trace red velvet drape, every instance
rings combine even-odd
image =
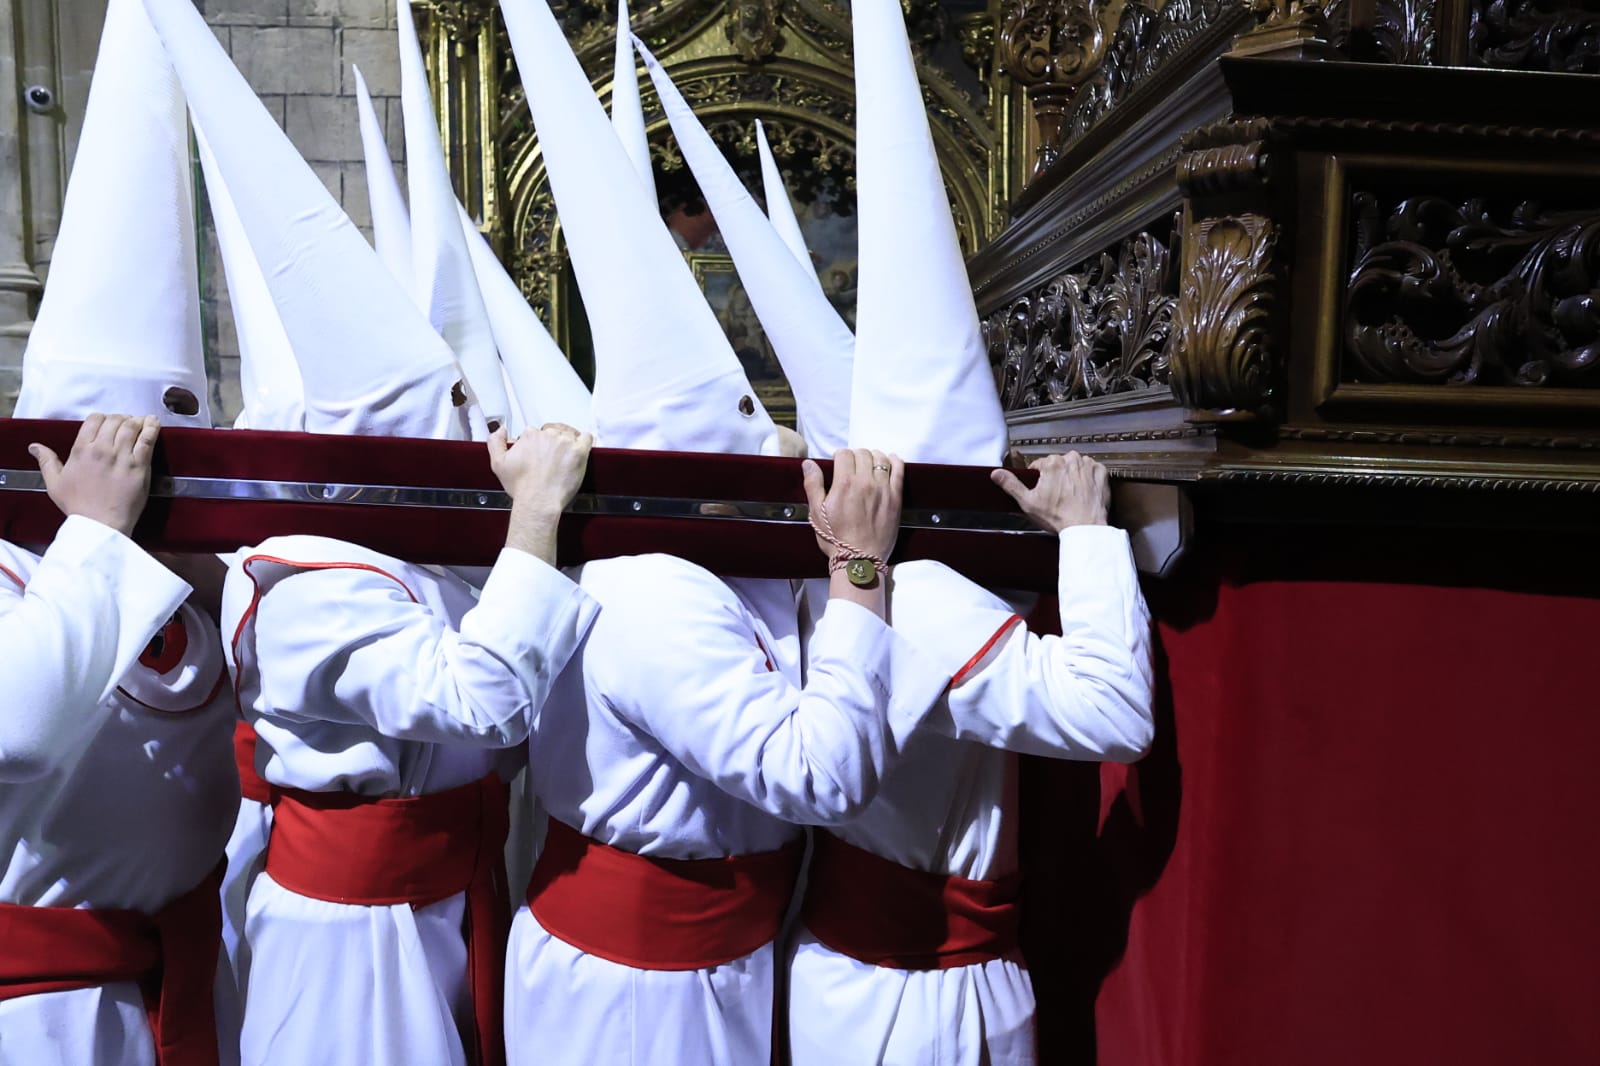
[[[1163,685],[1156,750],[1135,768],[1030,765],[1024,833],[1030,868],[1025,936],[1039,998],[1042,1062],[1112,1066],[1487,1066],[1600,1062],[1600,809],[1594,765],[1600,752],[1599,587],[1581,541],[1441,533],[1428,545],[1370,544],[1331,563],[1315,548],[1294,552],[1304,536],[1286,532],[1200,553],[1178,580],[1149,589],[1159,628]]]

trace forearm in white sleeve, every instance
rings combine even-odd
[[[937,716],[935,726],[957,737],[1017,752],[1067,759],[1131,761],[1143,755],[1153,738],[1153,683],[1149,620],[1126,533],[1104,525],[1067,528],[1060,536],[1059,604],[1062,635],[1037,637],[1016,624],[966,675],[956,678],[947,697],[949,717]]]
[[[555,678],[576,650],[595,617],[597,605],[567,577],[528,553],[509,548],[502,550],[476,604],[454,629],[431,609],[412,600],[403,585],[388,575],[362,569],[306,570],[278,581],[261,599],[255,624],[255,651],[263,712],[288,720],[359,723],[395,739],[499,748],[522,743]]]
[[[685,586],[648,604],[607,605],[588,650],[597,670],[590,675],[612,707],[649,733],[693,773],[777,817],[800,824],[830,824],[854,818],[877,793],[882,776],[912,729],[927,715],[944,683],[911,646],[869,610],[848,602],[831,602],[812,637],[806,687],[797,688],[769,666],[753,631],[730,602],[714,602],[703,590]]]
[[[188,595],[190,587],[119,532],[89,518],[68,516],[23,591],[5,580],[0,591],[0,675],[6,678],[7,691],[0,715],[0,782],[34,781],[78,755],[109,714],[106,697]]]

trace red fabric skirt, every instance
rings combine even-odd
[[[638,969],[680,971],[711,968],[749,955],[777,937],[796,882],[805,844],[802,839],[775,851],[707,860],[675,860],[640,856],[595,841],[551,818],[546,840],[528,888],[527,905],[547,932],[587,953]]]
[[[503,860],[508,818],[506,785],[493,773],[478,781],[446,791],[411,798],[372,799],[345,792],[324,793],[282,789],[273,791],[274,816],[264,870],[281,886],[300,895],[337,903],[366,906],[409,905],[419,908],[465,892],[469,977],[474,1003],[476,1060],[481,1066],[499,1066],[504,1060],[501,1008],[504,950],[508,928],[509,906]]]

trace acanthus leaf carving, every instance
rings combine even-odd
[[[1139,0],[1131,0],[1123,7],[1116,28],[1097,68],[1083,79],[1062,118],[1059,135],[1062,147],[1083,135],[1139,85],[1233,10],[1222,0],[1168,0],[1157,9]]]
[[[1010,411],[1147,388],[1166,382],[1176,283],[1167,246],[1153,234],[1145,232],[1059,276],[987,318],[983,324],[985,341],[1000,378],[1003,404]]]
[[[901,0],[901,6],[905,16],[908,40],[914,52],[924,56],[935,48],[946,38],[949,28],[949,15],[940,0]]]
[[[1183,267],[1173,322],[1174,340],[1171,359],[1172,390],[1196,421],[1252,420],[1264,416],[1274,395],[1274,369],[1271,322],[1277,278],[1273,262],[1279,233],[1271,219],[1255,213],[1197,219],[1186,217],[1183,233]]]
[[[1420,65],[1432,63],[1436,45],[1436,14],[1437,0],[1376,0],[1373,25],[1370,30],[1373,58],[1390,63]]]

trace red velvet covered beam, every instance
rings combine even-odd
[[[135,535],[143,545],[165,551],[230,551],[281,534],[317,534],[352,541],[409,561],[464,565],[490,563],[504,541],[507,514],[492,505],[499,488],[481,443],[251,431],[166,429],[156,453],[157,489]],[[810,528],[802,521],[718,517],[718,501],[760,504],[804,506],[800,464],[793,459],[596,449],[581,492],[623,506],[620,513],[571,514],[562,522],[561,561],[565,564],[630,554],[664,552],[684,557],[726,576],[773,577],[821,576],[825,571]],[[1021,525],[1014,502],[990,482],[988,469],[914,464],[906,468],[905,507],[921,516],[919,527],[903,529],[894,557],[936,559],[996,587],[1054,588],[1056,569],[1056,538],[1044,534],[931,527],[948,515],[947,525],[972,525],[963,516]],[[62,519],[43,492],[29,491],[15,475],[0,490],[0,535],[15,542],[47,542]],[[0,471],[34,472],[36,465],[25,449],[30,442],[46,443],[65,457],[78,430],[76,421],[0,420]],[[209,498],[174,495],[161,479],[209,479],[212,484],[286,483],[280,498]],[[466,492],[469,506],[384,506],[385,487]],[[651,500],[713,501],[696,505],[700,517],[652,514]],[[638,512],[627,513],[630,499],[642,501]],[[377,490],[349,491],[342,486],[376,486]],[[481,492],[488,505],[471,506]]]

